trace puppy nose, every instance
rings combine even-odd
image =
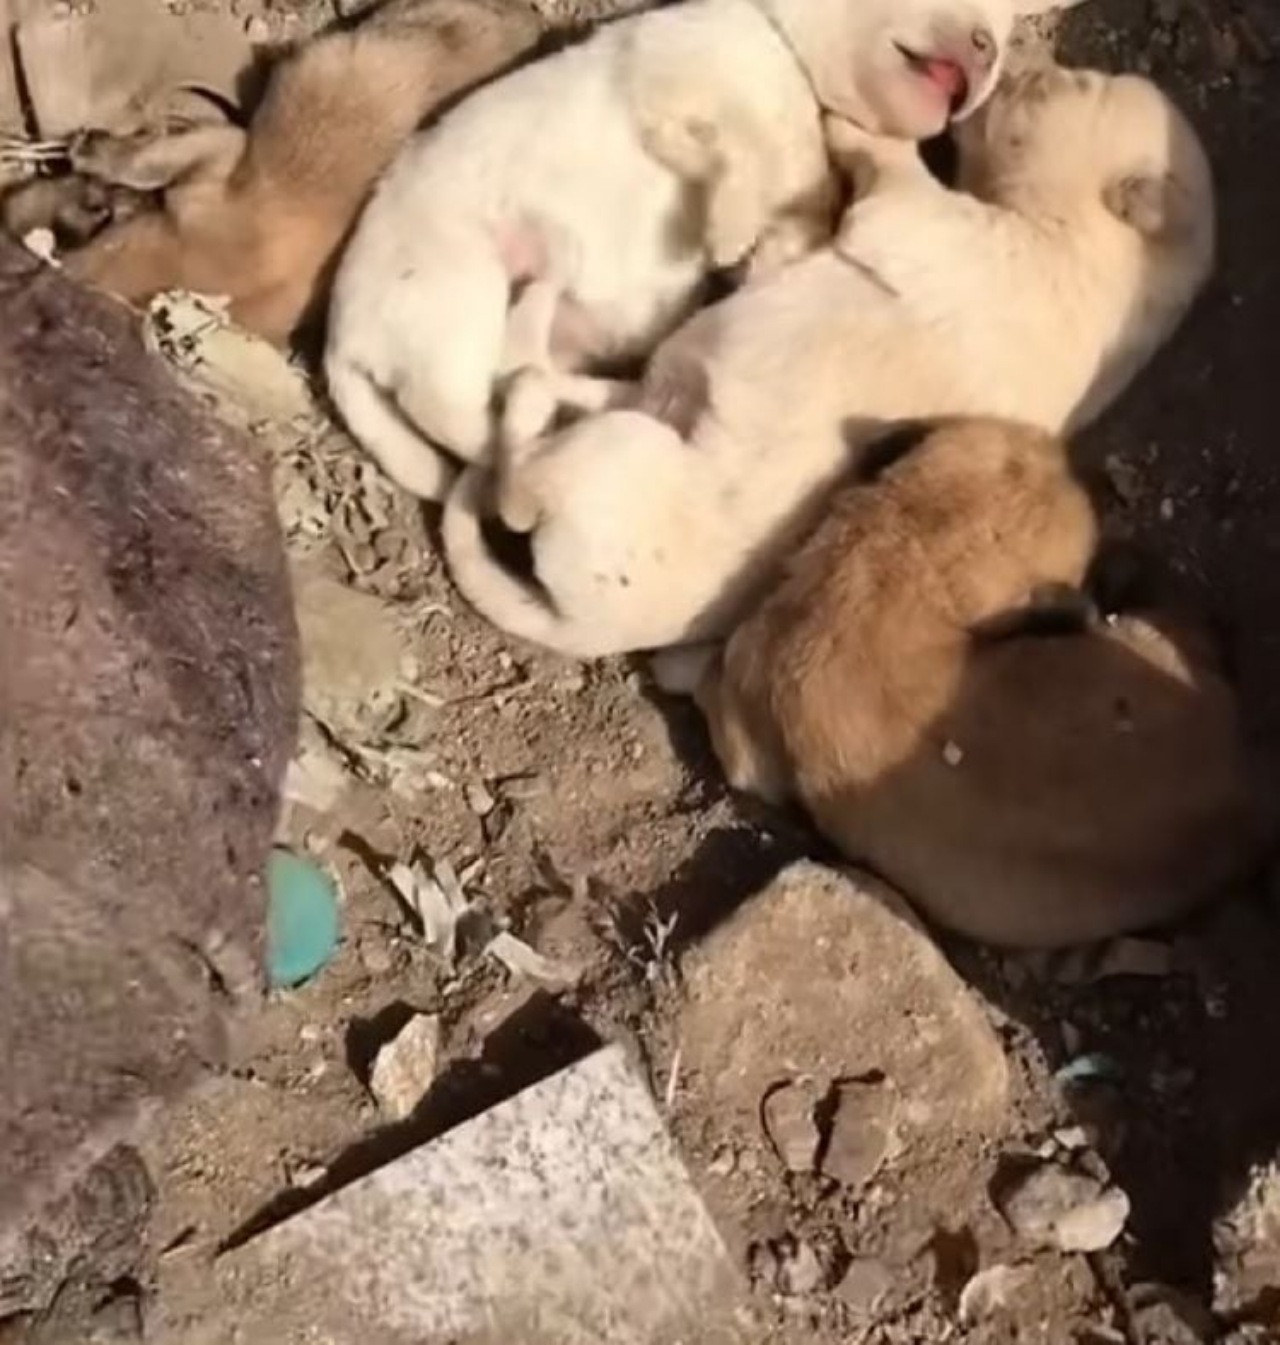
[[[981,25],[973,29],[971,33],[971,43],[978,56],[986,63],[991,63],[995,59],[997,45],[995,37],[991,30]]]

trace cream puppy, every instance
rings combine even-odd
[[[1096,532],[1086,495],[1070,477],[1064,445],[1047,435],[1004,422],[960,421],[936,429],[875,481],[843,489],[781,577],[698,680],[695,693],[730,784],[778,803],[796,800],[846,856],[875,867],[941,925],[986,941],[1039,948],[1100,939],[1177,916],[1251,868],[1266,838],[1254,797],[1236,700],[1201,622],[1163,595],[1124,615],[1100,619],[1076,598],[1073,626],[1063,624],[1060,589],[1083,583]],[[691,651],[673,650],[660,659],[669,680]],[[1055,624],[1046,626],[1048,600],[1058,601]]]
[[[1169,336],[1212,270],[1215,228],[1211,172],[1194,132],[1162,93],[1145,79],[1055,68],[1010,81],[959,132],[961,191],[948,191],[928,175],[911,146],[838,133],[866,195],[848,211],[835,244],[697,314],[657,352],[633,407],[589,416],[556,433],[529,437],[568,389],[530,372],[513,387],[499,509],[509,527],[531,531],[534,585],[499,565],[480,533],[487,478],[469,471],[448,503],[443,527],[448,564],[460,589],[482,614],[515,635],[585,658],[720,636],[830,487],[883,427],[904,420],[971,414],[1001,415],[1059,432],[1097,416]]]
[[[424,498],[441,498],[454,471],[438,447],[469,461],[486,457],[493,435],[491,408],[500,374],[547,351],[556,368],[570,369],[643,356],[686,314],[709,270],[738,263],[768,234],[760,264],[776,263],[829,238],[835,198],[820,128],[819,104],[887,136],[929,137],[985,99],[1001,66],[1016,0],[689,0],[604,25],[585,41],[522,68],[468,98],[404,149],[368,205],[336,276],[325,366],[331,395],[351,431],[396,482]]]

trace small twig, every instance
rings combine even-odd
[[[664,1095],[664,1108],[668,1113],[672,1109],[678,1087],[680,1069],[682,1061],[682,1049],[677,1047],[671,1063]]]

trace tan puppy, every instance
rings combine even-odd
[[[171,287],[229,296],[232,318],[275,343],[283,345],[322,302],[337,254],[375,180],[413,130],[444,101],[509,64],[536,43],[543,25],[521,0],[390,0],[352,31],[331,31],[305,44],[276,66],[247,131],[232,125],[202,125],[180,135],[124,139],[88,134],[72,147],[72,167],[93,178],[142,190],[163,190],[161,208],[113,225],[64,260],[68,273],[138,304]]]
[[[469,462],[487,460],[494,435],[492,408],[504,373],[531,359],[568,371],[646,356],[692,307],[709,272],[752,257],[772,266],[829,239],[836,197],[820,129],[820,108],[836,109],[874,132],[911,138],[930,136],[986,98],[1002,61],[1016,8],[1045,8],[1044,0],[688,0],[605,23],[587,40],[514,72],[467,99],[409,145],[380,185],[341,262],[330,315],[326,367],[329,389],[351,432],[399,484],[424,498],[443,499],[455,467],[438,449]]]
[[[959,133],[962,182],[979,195],[948,191],[929,176],[910,145],[840,136],[868,193],[848,211],[836,244],[696,315],[657,352],[632,408],[592,415],[557,433],[547,429],[563,386],[526,374],[512,392],[501,510],[509,527],[529,531],[536,585],[524,583],[497,562],[480,533],[486,479],[469,473],[448,503],[443,529],[448,563],[459,588],[481,613],[508,631],[570,654],[593,656],[710,638],[722,633],[826,491],[884,425],[910,418],[995,413],[1057,430],[1083,424],[1115,397],[1173,330],[1210,272],[1214,248],[1214,203],[1209,168],[1194,132],[1156,87],[1140,78],[1055,69],[1007,83]]]
[[[982,421],[944,425],[874,483],[844,490],[771,593],[735,632],[696,690],[730,783],[775,801],[795,798],[843,853],[882,872],[939,924],[987,942],[1046,947],[1098,939],[1174,917],[1255,862],[1258,846],[1234,696],[1212,660],[1209,641],[1197,625],[1157,613],[1098,622],[1077,633],[996,635],[993,629],[1034,606],[1038,585],[1080,583],[1094,543],[1093,519],[1084,494],[1070,479],[1062,443],[1020,426]]]

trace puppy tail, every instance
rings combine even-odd
[[[465,598],[482,616],[504,631],[569,656],[589,658],[615,652],[611,647],[602,649],[561,617],[535,587],[522,581],[502,565],[487,545],[482,529],[484,487],[487,474],[484,468],[473,466],[466,469],[447,500],[442,523],[444,553],[452,579]]]
[[[440,451],[416,431],[383,389],[377,386],[367,372],[357,364],[339,355],[330,355],[326,362],[326,379],[329,393],[350,433],[375,458],[391,480],[407,491],[423,499],[438,501],[444,500],[457,472]]]

